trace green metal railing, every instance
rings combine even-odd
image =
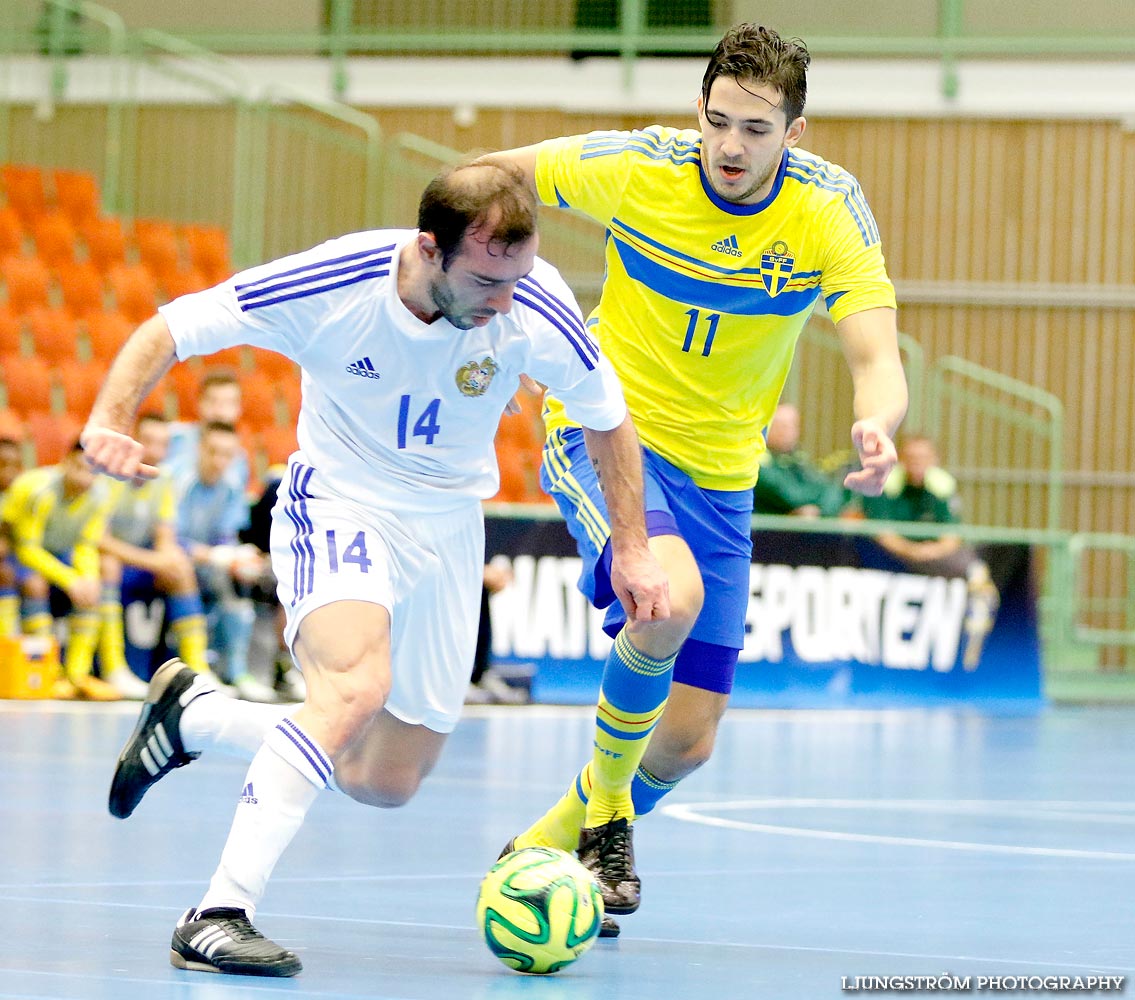
[[[223,53],[308,55],[330,60],[332,94],[340,99],[348,92],[351,55],[416,54],[495,54],[602,53],[621,59],[624,83],[631,83],[639,57],[657,52],[703,56],[711,51],[729,22],[712,17],[683,19],[681,3],[650,5],[644,0],[620,0],[612,6],[614,16],[597,28],[567,14],[575,5],[512,0],[485,5],[452,2],[440,6],[395,4],[371,14],[372,7],[357,0],[326,0],[321,30],[251,27],[245,31],[198,29],[183,36],[207,49]],[[828,57],[938,60],[943,94],[957,96],[959,60],[969,58],[1070,57],[1123,58],[1135,54],[1135,30],[1128,19],[1117,13],[1115,26],[1101,24],[1097,33],[1078,25],[1076,31],[1049,30],[1042,16],[1025,8],[1017,26],[1000,32],[981,28],[983,6],[971,0],[926,0],[913,8],[909,24],[892,24],[889,34],[838,33],[838,19],[780,10],[778,26],[788,34],[804,34],[812,54]],[[46,45],[62,52],[74,47],[75,28],[55,7],[44,32],[30,32],[17,42],[22,51],[38,51]],[[105,39],[81,33],[84,51],[101,51]],[[729,17],[732,5],[714,4],[717,18]],[[820,31],[805,30],[816,23],[824,25]]]
[[[974,487],[969,518],[987,523],[1041,527],[1054,532],[1061,527],[1063,486],[1064,407],[1061,401],[1049,392],[961,358],[948,356],[936,359],[928,374],[926,388],[925,428],[944,445],[944,459],[961,481]],[[986,456],[1000,457],[1001,468],[965,464]],[[1005,467],[1011,467],[1012,475],[1004,475]]]

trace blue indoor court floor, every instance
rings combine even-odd
[[[525,977],[507,970],[482,947],[472,920],[475,888],[505,841],[559,794],[590,745],[587,711],[544,707],[470,709],[434,774],[407,808],[380,812],[327,792],[278,866],[256,921],[265,933],[299,952],[306,969],[296,980],[262,980],[175,971],[168,963],[168,939],[179,912],[197,902],[219,857],[247,765],[234,759],[206,757],[164,779],[126,822],[111,819],[104,804],[112,766],[138,707],[0,702],[0,998],[216,999],[272,996],[390,1000],[679,1000],[698,998],[809,1000],[855,995],[840,988],[858,976],[969,976],[976,995],[979,977],[1130,976],[1135,970],[1135,708],[1053,708],[1035,717],[989,717],[944,711],[860,712],[733,712],[724,721],[715,758],[637,827],[636,845],[645,901],[616,941],[601,941],[575,965],[553,977]]]

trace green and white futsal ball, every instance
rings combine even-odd
[[[515,851],[502,858],[486,875],[480,886],[476,909],[477,924],[488,948],[502,963],[519,972],[538,974],[554,973],[574,962],[590,948],[598,935],[603,915],[603,899],[598,885],[589,871],[572,855],[554,848],[535,847]]]

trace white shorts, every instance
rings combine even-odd
[[[369,601],[386,607],[391,617],[392,689],[385,708],[401,721],[443,733],[451,732],[458,720],[469,684],[478,631],[484,564],[484,526],[480,503],[439,514],[400,514],[365,508],[320,485],[318,473],[292,458],[272,513],[271,560],[277,579],[277,593],[287,615],[285,639],[290,649],[303,618],[313,610],[341,600]]]

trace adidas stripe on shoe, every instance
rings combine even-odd
[[[118,818],[129,817],[150,787],[171,771],[189,763],[199,755],[185,750],[180,737],[180,718],[185,707],[199,696],[215,692],[213,685],[175,658],[162,665],[151,679],[136,727],[121,752],[113,775],[108,802],[109,813]]]
[[[263,936],[249,921],[244,910],[233,908],[214,908],[198,913],[191,908],[179,920],[171,939],[170,962],[174,967],[191,971],[276,977],[291,977],[302,971],[302,964],[297,956]]]

